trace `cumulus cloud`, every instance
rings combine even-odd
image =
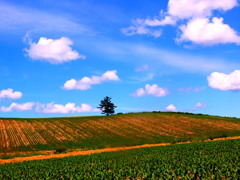
[[[117,74],[117,71],[115,70],[110,70],[112,71],[107,71],[101,76],[92,76],[91,78],[87,77],[83,77],[82,79],[78,80],[73,79],[66,81],[63,87],[64,89],[69,90],[76,89],[81,90],[85,90],[90,89],[92,85],[96,84],[100,84],[107,81],[119,81],[120,79]]]
[[[196,17],[207,17],[212,15],[212,11],[215,10],[219,10],[226,11],[231,9],[238,5],[238,1],[236,0],[169,0],[168,7],[168,14],[169,14],[180,19],[186,19]]]
[[[166,12],[160,11],[160,16],[156,18],[138,19],[133,21],[132,26],[127,28],[123,29],[123,33],[127,35],[133,35],[137,34],[144,35],[150,35],[156,37],[160,37],[162,33],[160,32],[158,36],[154,36],[154,28],[158,27],[159,28],[168,25],[180,25],[180,31],[179,36],[177,39],[177,43],[188,41],[201,45],[210,45],[230,43],[235,43],[239,45],[240,41],[240,36],[228,25],[223,23],[223,18],[214,17],[213,11],[227,11],[232,9],[238,5],[238,0],[168,0],[168,9]],[[186,22],[187,20],[187,24],[182,24]]]
[[[144,88],[140,88],[135,91],[135,92],[130,95],[134,97],[139,97],[147,95],[149,95],[157,97],[162,97],[167,95],[168,94],[168,90],[160,87],[156,84],[153,84],[152,86],[148,84],[146,84]]]
[[[176,112],[177,111],[176,107],[172,104],[168,106],[167,106],[165,110],[167,111]]]
[[[228,25],[223,23],[223,18],[218,18],[214,17],[211,22],[208,18],[199,18],[190,20],[187,25],[183,25],[179,28],[182,32],[181,36],[176,40],[179,42],[185,41],[189,41],[193,42],[197,44],[208,45],[223,44],[230,43],[234,43],[239,44],[240,42],[240,36],[238,36],[236,31],[235,31]]]
[[[94,108],[87,104],[81,104],[80,106],[76,106],[76,104],[74,103],[68,103],[64,105],[60,104],[50,103],[44,104],[40,103],[28,102],[20,104],[13,102],[15,103],[11,103],[8,107],[4,106],[1,106],[0,108],[0,112],[8,112],[17,111],[21,112],[26,111],[31,111],[33,110],[40,113],[52,114],[55,113],[62,113],[66,114],[70,113],[74,113],[93,112],[97,112],[100,110],[95,108]]]
[[[240,89],[240,70],[235,70],[235,71],[229,74],[222,73],[216,72],[211,73],[207,78],[208,80],[208,85],[212,88],[224,91],[239,91]]]
[[[87,57],[85,56],[80,54],[75,50],[72,49],[71,46],[73,43],[70,39],[65,37],[61,37],[60,39],[48,39],[44,37],[41,37],[37,43],[30,43],[30,48],[25,50],[28,54],[28,56],[34,60],[46,61],[51,63],[52,64],[60,64],[66,62],[72,61],[78,59],[84,59]]]
[[[141,19],[132,20],[132,26],[125,28],[122,29],[122,32],[127,35],[133,35],[137,34],[144,35],[150,35],[156,37],[160,37],[161,35],[160,31],[155,32],[151,27],[156,27],[170,25],[176,25],[177,21],[181,19],[185,19],[198,18],[208,17],[212,15],[212,11],[217,10],[226,11],[231,9],[238,5],[238,4],[237,0],[210,0],[212,1],[206,0],[169,0],[168,5],[168,11],[166,12],[160,11],[160,16],[158,17],[153,18]]]
[[[36,106],[36,111],[40,113],[45,113],[49,114],[58,113],[65,113],[63,114],[74,113],[91,112],[98,112],[99,110],[94,108],[87,104],[81,104],[80,106],[76,106],[76,104],[74,103],[68,103],[64,105],[60,104],[56,104],[52,102],[53,103],[44,104],[38,103]]]
[[[7,89],[0,91],[0,99],[20,99],[22,97],[22,93],[18,91],[13,92],[15,91],[14,90],[10,88],[8,89]]]
[[[6,107],[7,106],[1,106],[0,108],[0,112],[5,112],[18,111],[22,112],[23,111],[30,111],[32,110],[34,105],[36,104],[32,102],[28,102],[26,103],[19,104],[17,103],[11,103],[10,106]]]
[[[208,105],[204,103],[200,103],[200,102],[196,104],[193,109],[195,111],[198,109],[202,108],[206,108],[207,106]]]
[[[136,97],[140,97],[146,95],[146,90],[145,92],[144,88],[140,88],[138,89],[133,93],[130,95]]]

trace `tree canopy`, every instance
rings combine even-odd
[[[102,101],[101,99],[101,103],[100,103],[98,108],[102,111],[102,114],[106,114],[107,116],[115,113],[114,109],[118,106],[113,105],[115,104],[111,102],[111,99],[113,98],[106,96]]]

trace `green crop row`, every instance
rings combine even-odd
[[[240,179],[240,140],[228,140],[226,141],[207,142],[156,147],[138,149],[123,151],[103,153],[84,156],[68,157],[60,159],[52,159],[37,161],[33,161],[11,164],[0,165],[0,179],[84,179],[236,179]]]

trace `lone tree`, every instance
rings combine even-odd
[[[98,108],[102,111],[102,114],[106,114],[107,116],[113,114],[114,114],[115,111],[114,110],[117,106],[114,105],[111,101],[111,97],[106,96],[103,101],[102,99],[101,102],[102,103],[100,103]]]

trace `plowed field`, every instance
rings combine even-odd
[[[79,117],[57,118],[27,119],[0,119],[0,152],[4,153],[11,152],[38,150],[52,150],[57,148],[57,146],[63,145],[69,148],[96,149],[110,147],[130,146],[151,143],[171,143],[175,141],[199,140],[220,137],[240,135],[240,119],[229,118],[200,115],[202,116],[171,113],[130,113],[132,114],[127,114],[108,116]]]

